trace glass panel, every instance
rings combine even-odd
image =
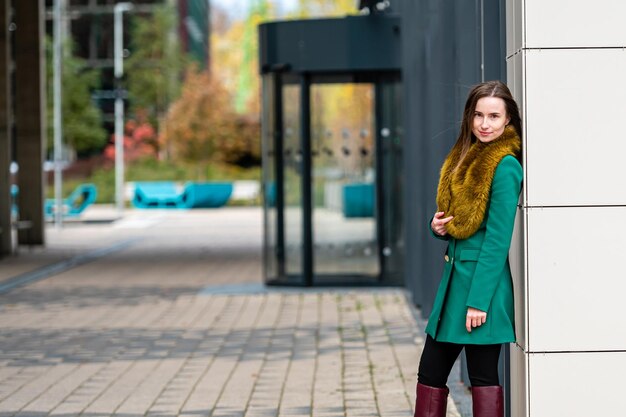
[[[378,89],[379,93],[378,102],[380,119],[380,154],[382,161],[382,171],[379,175],[382,181],[384,218],[380,219],[381,225],[381,239],[385,284],[402,284],[403,276],[404,242],[404,226],[402,193],[403,187],[404,170],[402,160],[403,131],[402,126],[402,91],[400,82],[383,82]]]
[[[378,277],[379,263],[376,226],[375,169],[375,145],[373,103],[374,93],[372,84],[314,84],[311,89],[312,161],[314,276],[317,281],[321,275],[368,276]]]
[[[262,89],[263,89],[262,96],[263,103],[262,108],[262,144],[263,180],[264,206],[264,273],[265,281],[276,279],[278,275],[277,264],[277,254],[276,250],[277,236],[276,189],[276,159],[274,145],[275,104],[274,89],[274,75],[268,74],[263,76]]]
[[[302,276],[302,229],[303,225],[302,218],[302,203],[301,180],[302,154],[300,139],[300,85],[284,85],[283,90],[283,128],[284,190],[285,208],[284,212],[285,234],[285,265],[287,275],[297,275],[300,279]]]

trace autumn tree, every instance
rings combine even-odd
[[[213,25],[212,37],[213,65],[211,74],[194,70],[187,71],[180,98],[172,105],[165,119],[165,127],[160,135],[162,145],[173,158],[194,162],[212,162],[245,165],[260,162],[260,81],[258,71],[258,47],[257,26],[264,21],[271,19],[275,10],[268,0],[254,0],[250,4],[246,18],[226,23],[225,14],[218,6],[214,6],[213,15],[222,17]],[[340,16],[357,12],[353,0],[326,1],[322,0],[300,1],[297,13],[289,18]],[[348,90],[336,92],[335,96],[354,100],[352,93]],[[369,103],[365,99],[363,109],[370,110]]]
[[[194,66],[187,71],[180,98],[171,107],[166,117],[166,127],[161,135],[162,144],[174,159],[197,163],[210,163],[241,164],[243,160],[260,159],[259,138],[259,125],[256,118],[251,120],[236,113],[233,107],[233,99],[217,77],[213,76],[207,71],[198,71]]]

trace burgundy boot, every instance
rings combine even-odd
[[[416,401],[414,417],[446,417],[447,401],[447,397],[449,392],[449,388],[438,388],[425,385],[418,383],[416,391]]]
[[[501,386],[485,386],[481,387],[472,387],[473,415],[475,417],[504,417],[504,411],[503,390]]]

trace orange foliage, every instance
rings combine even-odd
[[[180,98],[172,104],[165,118],[165,122],[160,137],[161,144],[170,157],[191,162],[208,162],[239,163],[243,159],[258,159],[260,154],[259,143],[260,129],[258,120],[250,120],[237,114],[233,108],[231,96],[217,77],[212,77],[208,71],[198,71],[193,68],[187,71]]]
[[[124,161],[129,162],[149,156],[154,157],[158,156],[158,147],[157,136],[154,128],[146,119],[144,113],[139,113],[137,120],[131,119],[127,121],[124,127],[124,134],[123,138],[124,148]],[[106,160],[111,161],[115,161],[115,146],[116,138],[114,133],[109,143],[105,148],[103,153]]]

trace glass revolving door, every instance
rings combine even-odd
[[[272,284],[297,285],[402,285],[403,254],[401,180],[402,134],[399,102],[401,89],[398,77],[371,76],[357,81],[352,77],[298,77],[275,74],[264,78],[264,103],[274,111],[264,111],[263,143],[265,214],[265,282]]]
[[[341,277],[342,282],[357,281],[361,283],[378,281],[380,268],[376,221],[376,158],[374,112],[374,85],[369,83],[344,83],[340,84],[312,84],[311,92],[312,213],[313,261],[314,283],[330,283]]]
[[[263,130],[262,145],[264,213],[264,281],[269,284],[290,285],[403,285],[403,268],[401,166],[402,132],[398,125],[402,108],[399,101],[401,60],[400,46],[400,16],[376,12],[371,16],[349,16],[339,19],[318,19],[262,23],[259,27],[259,66],[263,79]]]
[[[284,237],[285,269],[287,276],[291,276],[293,280],[303,275],[303,220],[304,210],[302,186],[302,158],[303,152],[301,138],[300,116],[301,118],[300,99],[301,88],[299,84],[285,84],[282,91],[283,133],[282,149],[283,163],[283,183],[282,187],[284,204],[283,208],[284,218]]]

